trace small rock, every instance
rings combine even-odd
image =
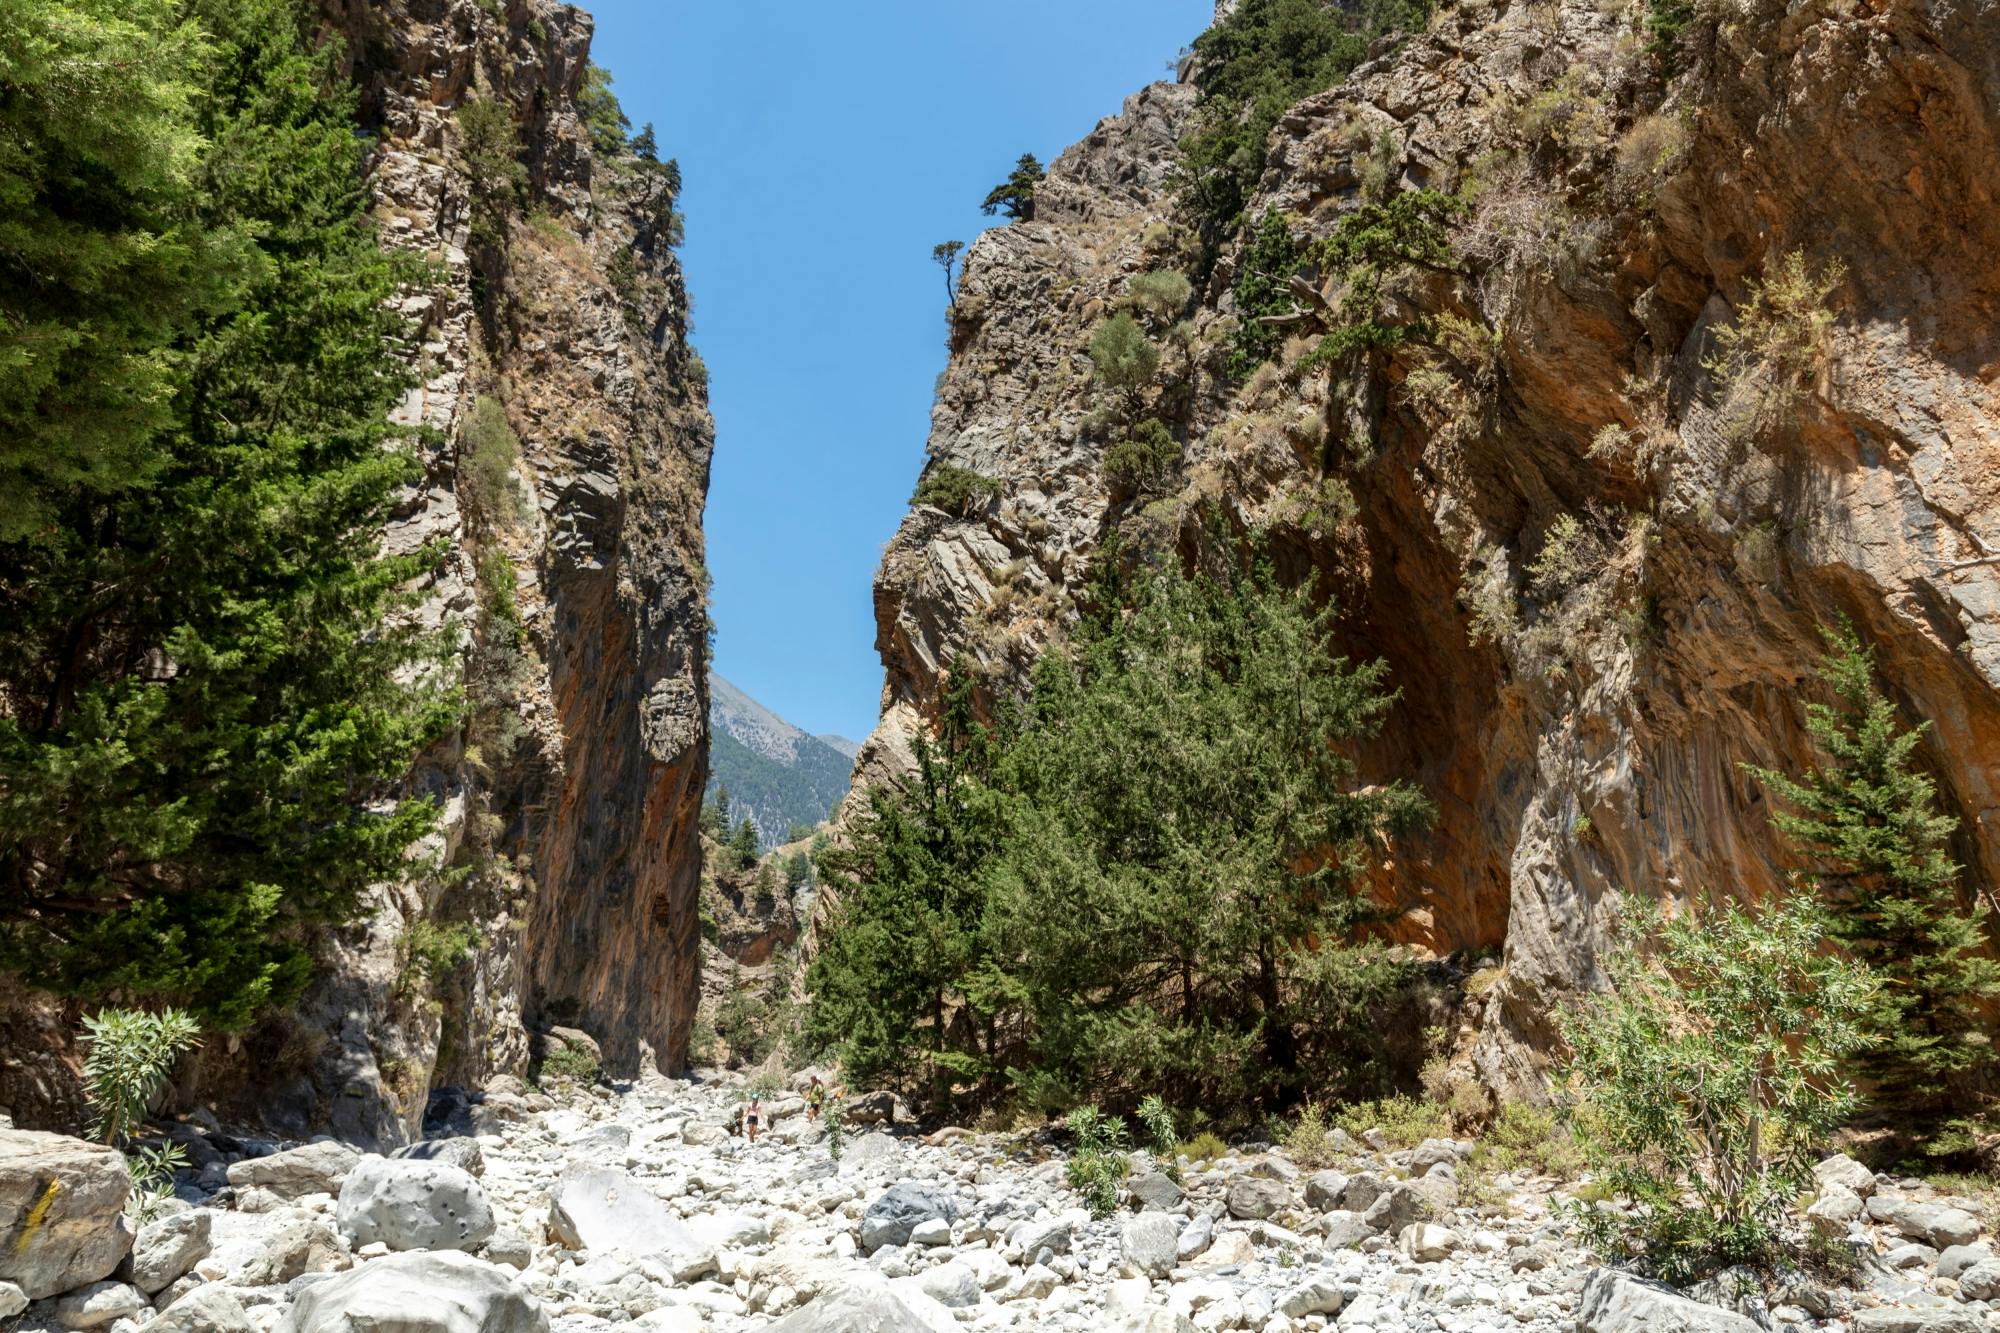
[[[1321,1212],[1328,1212],[1343,1207],[1342,1200],[1349,1184],[1349,1176],[1341,1172],[1328,1170],[1317,1172],[1307,1179],[1305,1190],[1307,1205]]]
[[[1268,1218],[1291,1205],[1291,1192],[1283,1182],[1255,1177],[1246,1177],[1232,1181],[1226,1193],[1226,1205],[1231,1216],[1241,1219],[1260,1220]]]
[[[1937,1273],[1939,1277],[1955,1280],[1966,1270],[1982,1262],[1995,1257],[1989,1247],[1983,1244],[1955,1245],[1947,1248],[1940,1254],[1937,1264]]]
[[[185,1274],[210,1252],[213,1213],[201,1208],[164,1217],[143,1227],[136,1237],[131,1256],[131,1281],[142,1291],[150,1295],[161,1291]]]
[[[1418,1222],[1404,1229],[1400,1238],[1403,1254],[1418,1262],[1429,1263],[1445,1259],[1461,1247],[1462,1240],[1458,1233],[1447,1227],[1427,1222]]]
[[[1821,1186],[1838,1184],[1864,1200],[1875,1191],[1877,1182],[1874,1173],[1865,1166],[1843,1153],[1822,1160],[1813,1167],[1813,1174]]]
[[[872,1203],[861,1220],[860,1237],[864,1249],[871,1253],[885,1245],[907,1245],[915,1228],[922,1222],[933,1219],[956,1220],[958,1213],[957,1201],[949,1195],[931,1186],[914,1182],[904,1182],[892,1187]]]
[[[360,1160],[361,1155],[354,1149],[338,1142],[324,1141],[264,1157],[250,1159],[233,1164],[228,1169],[228,1183],[240,1189],[255,1187],[267,1190],[281,1199],[290,1200],[319,1191],[337,1195],[346,1176]]]
[[[1312,1278],[1289,1292],[1280,1304],[1279,1310],[1289,1318],[1296,1319],[1315,1314],[1333,1315],[1338,1314],[1344,1299],[1339,1288],[1329,1277]]]
[[[252,1322],[232,1289],[223,1284],[204,1284],[171,1302],[155,1320],[146,1326],[148,1333],[258,1333],[258,1325]]]
[[[1967,1299],[1977,1301],[1989,1301],[2000,1299],[2000,1260],[1986,1258],[1957,1274],[1960,1293]]]

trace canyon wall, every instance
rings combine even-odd
[[[1437,805],[1433,826],[1390,849],[1373,891],[1397,910],[1396,939],[1475,964],[1459,1055],[1489,1087],[1537,1096],[1553,1008],[1591,984],[1616,895],[1755,897],[1782,889],[1790,862],[1745,763],[1798,772],[1816,759],[1802,725],[1825,622],[1850,618],[1907,718],[1932,723],[1921,752],[1959,826],[1968,892],[1989,897],[2000,858],[1993,759],[2000,736],[2000,232],[2000,26],[1989,8],[1914,0],[1801,5],[1735,0],[1699,8],[1674,71],[1647,50],[1643,4],[1464,2],[1281,119],[1250,219],[1275,212],[1303,248],[1360,208],[1423,187],[1458,195],[1449,272],[1403,272],[1388,306],[1426,335],[1316,369],[1303,335],[1241,385],[1224,373],[1244,244],[1228,246],[1194,303],[1185,349],[1168,344],[1147,406],[1186,446],[1169,483],[1139,490],[1106,475],[1087,342],[1138,273],[1192,265],[1168,176],[1198,96],[1184,83],[1148,87],[1053,165],[1032,219],[986,233],[968,252],[926,466],[969,468],[998,480],[1000,494],[961,513],[916,505],[887,549],[875,586],[878,644],[887,672],[882,719],[858,763],[864,783],[907,770],[910,736],[935,710],[941,673],[963,654],[1004,688],[1058,634],[1110,525],[1152,550],[1193,547],[1208,513],[1263,532],[1283,568],[1318,572],[1345,609],[1342,651],[1388,661],[1401,701],[1363,757],[1364,778],[1412,777]],[[1729,330],[1807,329],[1805,352],[1730,355]]]
[[[386,240],[425,257],[430,277],[405,299],[421,340],[410,352],[421,377],[396,419],[419,429],[425,479],[407,495],[386,540],[397,551],[438,545],[447,557],[415,613],[448,628],[456,648],[442,666],[466,691],[466,727],[426,757],[413,781],[438,797],[446,814],[417,874],[377,891],[367,920],[323,938],[319,976],[296,1012],[206,1053],[194,1092],[293,1133],[329,1131],[357,1144],[397,1143],[416,1132],[430,1088],[528,1072],[537,1056],[532,1032],[560,1023],[591,1031],[613,1073],[684,1062],[697,999],[698,810],[707,772],[707,625],[701,520],[713,441],[703,370],[687,341],[688,297],[660,208],[660,180],[626,154],[595,152],[581,109],[593,23],[582,10],[542,0],[364,3],[329,0],[326,11],[363,91],[363,129],[376,140],[370,179]],[[475,190],[460,109],[491,97],[514,126],[528,181],[501,223],[505,238],[483,246],[474,237]]]

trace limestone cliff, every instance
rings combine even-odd
[[[579,109],[593,28],[587,13],[549,0],[409,0],[372,4],[327,0],[364,96],[364,129],[375,138],[372,181],[385,236],[431,261],[431,283],[406,298],[422,339],[411,351],[423,377],[397,418],[419,428],[426,472],[387,536],[396,550],[438,543],[449,554],[419,613],[449,628],[458,647],[446,666],[465,686],[468,724],[415,777],[446,809],[432,870],[381,890],[371,918],[324,941],[321,978],[291,1021],[253,1036],[239,1053],[260,1063],[253,1107],[297,1131],[328,1129],[353,1142],[397,1142],[415,1129],[429,1088],[529,1068],[532,1031],[558,1021],[591,1031],[615,1072],[683,1062],[697,998],[698,817],[707,750],[706,608],[701,519],[713,440],[701,364],[687,343],[687,294],[658,209],[657,182],[636,178],[630,157],[595,153]],[[470,239],[474,193],[459,108],[491,97],[514,126],[528,181],[498,243],[481,248]]]
[[[1431,334],[1330,369],[1309,369],[1305,336],[1240,387],[1223,374],[1241,246],[1227,250],[1197,300],[1186,358],[1170,348],[1150,406],[1186,444],[1171,483],[1138,496],[1104,476],[1085,344],[1136,273],[1188,264],[1165,178],[1196,98],[1188,85],[1149,87],[1054,164],[1033,220],[988,233],[970,250],[933,420],[929,466],[969,467],[1001,481],[1001,494],[965,516],[917,506],[888,547],[876,584],[878,643],[887,671],[882,722],[860,759],[863,778],[896,772],[937,696],[940,669],[966,651],[989,673],[1013,676],[1055,634],[1109,524],[1162,544],[1190,541],[1202,507],[1266,530],[1286,565],[1325,573],[1347,610],[1345,651],[1387,659],[1403,697],[1364,768],[1419,781],[1439,807],[1435,826],[1396,849],[1376,891],[1401,911],[1397,937],[1426,950],[1496,960],[1477,980],[1463,1041],[1487,1084],[1532,1093],[1554,1004],[1592,982],[1610,894],[1763,894],[1781,886],[1786,859],[1744,762],[1798,770],[1813,759],[1800,725],[1821,621],[1851,617],[1907,716],[1934,722],[1922,754],[1958,817],[1969,890],[1987,895],[2000,862],[1992,757],[2000,726],[2000,292],[2000,212],[2000,26],[1989,7],[1906,0],[1857,5],[1731,0],[1699,8],[1675,73],[1647,53],[1643,4],[1468,2],[1283,118],[1250,217],[1276,210],[1303,247],[1364,202],[1427,186],[1467,201],[1451,232],[1454,273],[1406,277],[1396,303]],[[1724,355],[1760,330],[1792,348]]]

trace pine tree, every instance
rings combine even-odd
[[[737,825],[731,841],[731,849],[741,868],[747,869],[756,865],[760,855],[761,839],[758,827],[752,819],[746,817]]]
[[[1829,760],[1798,779],[1755,766],[1749,770],[1792,809],[1773,816],[1773,823],[1811,863],[1808,879],[1826,901],[1833,915],[1832,935],[1883,982],[1868,1023],[1877,1042],[1858,1059],[1858,1070],[1873,1082],[1872,1104],[1910,1126],[1933,1124],[1946,1110],[1955,1081],[1990,1061],[1990,1043],[1980,1008],[2000,992],[2000,964],[1985,955],[1987,908],[1961,900],[1960,869],[1946,850],[1957,820],[1938,811],[1935,784],[1912,761],[1929,723],[1900,730],[1894,707],[1875,686],[1872,658],[1850,625],[1824,631],[1829,647],[1820,669],[1838,703],[1807,705],[1807,729]]]
[[[1033,220],[1035,213],[1036,187],[1047,175],[1034,153],[1022,154],[1008,180],[993,188],[982,204],[982,212],[990,216],[1003,211],[1009,220]]]
[[[296,995],[308,976],[310,928],[351,919],[368,884],[409,872],[408,847],[435,823],[430,802],[398,794],[416,752],[448,724],[457,707],[425,669],[442,645],[397,612],[431,555],[383,557],[379,533],[414,460],[388,445],[387,415],[408,383],[397,349],[410,334],[392,299],[414,269],[382,251],[369,218],[355,91],[338,81],[339,53],[294,0],[224,0],[109,6],[36,0],[12,10],[0,46],[28,27],[102,49],[53,62],[53,113],[2,147],[50,168],[0,192],[0,237],[18,235],[52,212],[66,219],[68,248],[51,253],[42,280],[83,290],[90,299],[42,309],[50,346],[94,344],[112,269],[134,316],[105,344],[160,373],[121,379],[117,393],[149,395],[147,411],[123,418],[77,416],[108,436],[84,447],[117,468],[85,479],[45,466],[9,489],[10,513],[35,515],[0,538],[0,964],[62,994],[188,1005],[210,1029],[230,1030]],[[143,265],[94,267],[150,224],[136,209],[177,229],[160,244],[187,261],[147,293]],[[35,437],[47,425],[0,418],[0,457],[85,443]],[[176,283],[213,255],[227,256],[227,299],[192,298]],[[8,88],[0,114],[18,113],[37,96]],[[188,82],[178,94],[160,89],[162,60]],[[138,197],[119,198],[110,181],[149,181]],[[88,71],[94,97],[60,83]],[[98,113],[138,117],[128,127],[97,124]]]

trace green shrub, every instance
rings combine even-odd
[[[419,918],[410,924],[401,941],[403,960],[399,978],[399,989],[407,993],[429,994],[439,981],[459,966],[484,939],[482,930],[474,923],[445,923]]]
[[[1183,1145],[1183,1154],[1199,1166],[1206,1166],[1229,1153],[1228,1145],[1212,1131],[1202,1131]]]
[[[156,1013],[112,1008],[83,1018],[87,1048],[82,1069],[85,1094],[93,1109],[92,1133],[104,1143],[121,1147],[143,1123],[148,1106],[166,1083],[181,1055],[199,1045],[200,1027],[192,1015],[171,1007]]]
[[[487,96],[472,96],[461,105],[456,114],[461,152],[470,185],[470,243],[477,249],[497,249],[505,246],[508,223],[521,211],[528,187],[528,174],[521,160],[521,147],[510,109],[503,101]]]
[[[1294,1121],[1275,1137],[1285,1149],[1300,1165],[1315,1169],[1331,1165],[1337,1159],[1332,1134],[1333,1127],[1321,1105],[1313,1103],[1303,1107]]]
[[[1554,1109],[1520,1102],[1504,1102],[1480,1138],[1475,1159],[1497,1170],[1510,1173],[1529,1171],[1566,1180],[1580,1174],[1586,1164],[1566,1125],[1560,1124]]]
[[[1169,324],[1186,309],[1193,295],[1192,284],[1186,275],[1174,270],[1157,270],[1135,277],[1128,283],[1127,292],[1132,305],[1156,325]]]
[[[1267,212],[1239,261],[1236,289],[1237,321],[1227,368],[1231,379],[1240,382],[1275,355],[1285,336],[1279,328],[1264,322],[1265,318],[1284,315],[1294,310],[1296,304],[1290,290],[1290,279],[1300,270],[1301,256],[1287,218],[1275,210]]]
[[[1121,1183],[1129,1172],[1129,1135],[1123,1118],[1103,1115],[1096,1107],[1086,1106],[1072,1110],[1065,1123],[1073,1137],[1073,1147],[1064,1172],[1070,1186],[1079,1193],[1094,1216],[1102,1218],[1116,1211]]]
[[[1157,484],[1182,459],[1182,446],[1163,422],[1149,417],[1137,425],[1129,437],[1105,450],[1102,466],[1105,476],[1121,486],[1137,491]]]
[[[582,1044],[563,1041],[544,1056],[539,1069],[539,1080],[544,1083],[559,1079],[566,1079],[582,1084],[594,1084],[602,1074],[599,1058]]]
[[[1808,263],[1802,250],[1793,250],[1768,267],[1763,280],[1748,283],[1748,299],[1736,310],[1734,319],[1713,329],[1717,351],[1705,362],[1731,392],[1744,394],[1758,412],[1783,412],[1803,397],[1815,371],[1827,352],[1836,316],[1827,302],[1845,278],[1845,266],[1837,259],[1816,268]]]
[[[1385,1136],[1392,1151],[1414,1147],[1429,1139],[1451,1137],[1452,1127],[1449,1108],[1437,1103],[1400,1095],[1342,1106],[1333,1117],[1333,1124],[1358,1139],[1366,1131],[1379,1128]]]
[[[917,505],[930,505],[960,517],[968,516],[973,509],[988,503],[1000,494],[1002,485],[996,480],[966,468],[951,464],[938,464],[926,472],[912,496],[911,503]]]
[[[1241,224],[1243,211],[1263,175],[1267,142],[1281,115],[1307,96],[1334,86],[1365,58],[1373,42],[1388,31],[1421,32],[1431,7],[1425,0],[1365,0],[1353,5],[1327,5],[1318,0],[1243,0],[1232,12],[1197,39],[1193,48],[1199,100],[1194,128],[1182,138],[1176,180],[1182,205],[1205,253],[1205,267]]]
[[[1151,384],[1160,364],[1160,352],[1130,313],[1120,312],[1098,326],[1089,342],[1089,354],[1093,362],[1096,381],[1102,386],[1132,398]]]
[[[479,395],[463,429],[459,455],[458,484],[461,498],[472,520],[490,531],[514,526],[526,513],[525,501],[512,474],[520,460],[520,442],[509,421],[505,406],[494,397]]]
[[[1767,1265],[1781,1253],[1784,1214],[1812,1181],[1811,1168],[1829,1134],[1855,1107],[1853,1088],[1837,1071],[1866,1040],[1861,1022],[1873,1001],[1874,984],[1862,967],[1825,953],[1826,926],[1818,904],[1800,896],[1753,915],[1733,906],[1721,911],[1688,911],[1668,922],[1653,908],[1631,903],[1604,967],[1613,988],[1559,1014],[1560,1031],[1572,1054],[1556,1074],[1561,1107],[1592,1171],[1629,1205],[1623,1210],[1580,1209],[1575,1218],[1592,1244],[1610,1256],[1638,1258],[1667,1281],[1679,1283],[1731,1264]]]
[[[612,88],[613,79],[609,71],[593,63],[587,64],[584,84],[576,98],[577,110],[586,127],[594,150],[600,155],[611,156],[622,154],[627,146],[627,133],[631,124]]]

